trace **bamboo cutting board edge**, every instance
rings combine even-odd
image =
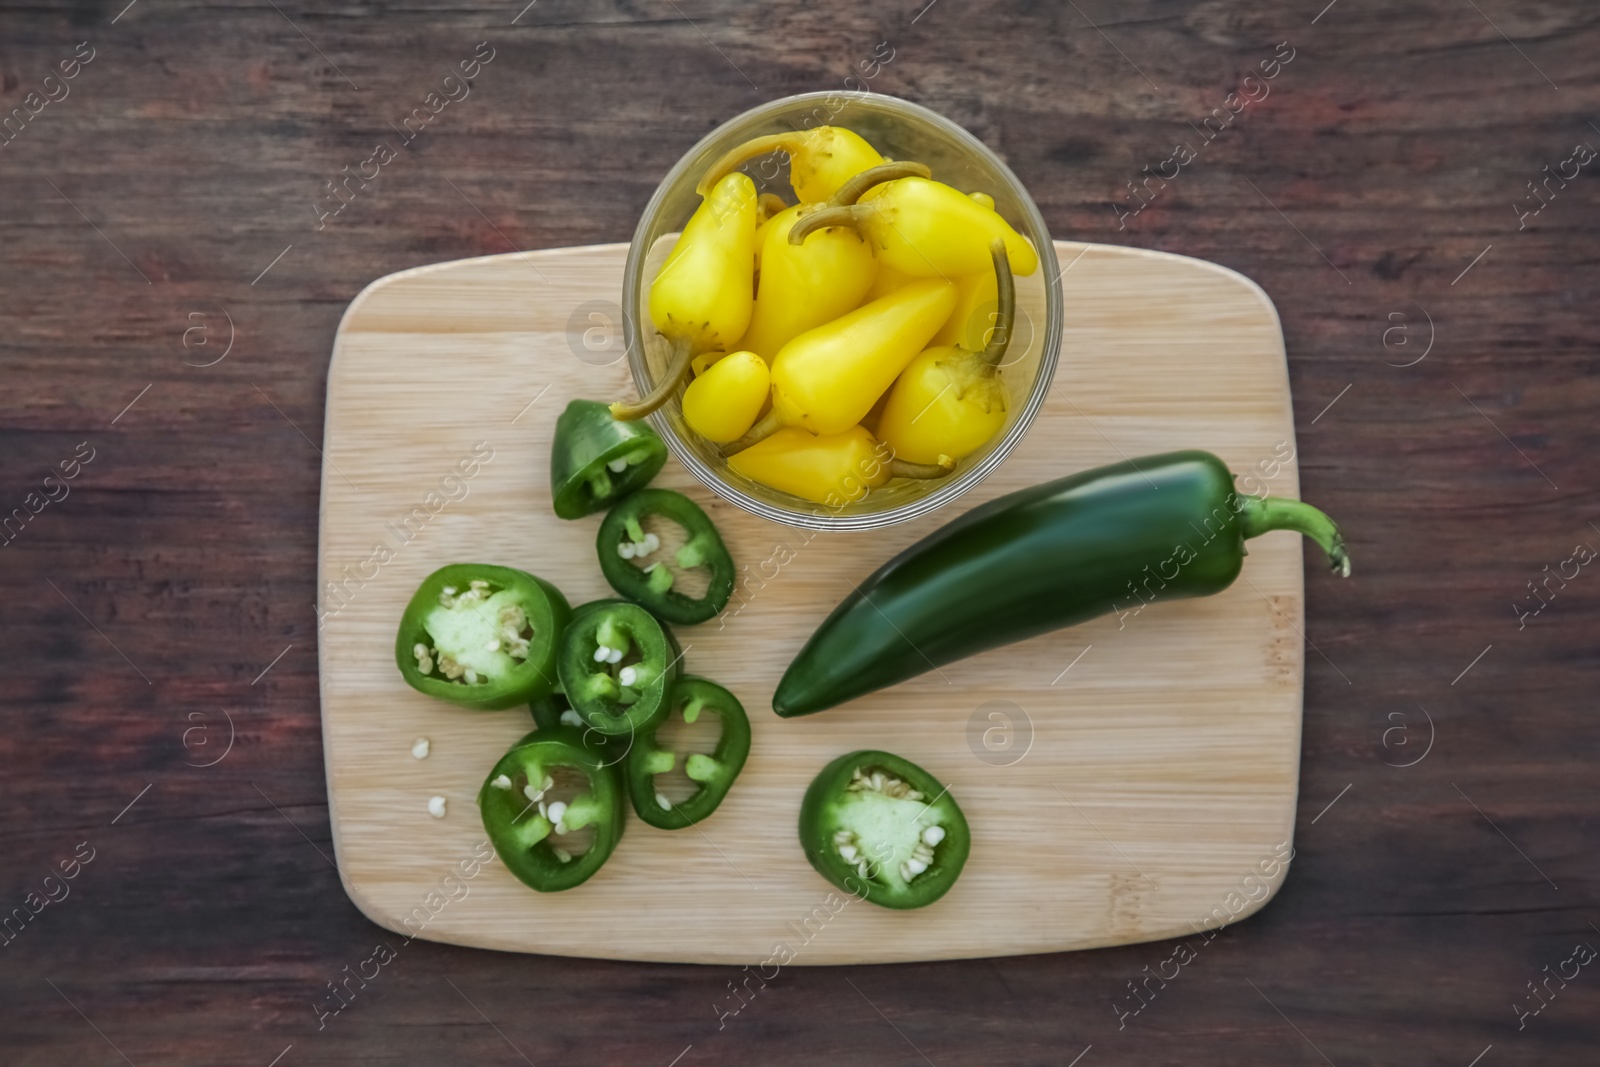
[[[391,286],[428,280],[430,275],[447,275],[451,270],[499,264],[508,265],[513,261],[555,259],[576,254],[615,256],[619,262],[628,245],[617,244],[579,249],[559,249],[533,253],[517,253],[417,267],[378,279],[356,296],[341,322],[329,373],[330,400],[325,432],[325,450],[330,458],[324,463],[322,504],[319,514],[323,526],[318,569],[319,605],[328,576],[327,533],[330,493],[330,469],[344,410],[334,399],[335,383],[342,378],[347,358],[346,333],[351,324],[360,322],[367,305]],[[800,963],[877,962],[1055,951],[1065,948],[1087,948],[1174,936],[1222,924],[1215,918],[1202,917],[1143,926],[1135,931],[1110,930],[1099,936],[1080,936],[1065,944],[1045,940],[1033,945],[986,946],[981,938],[951,940],[929,951],[900,943],[882,944],[860,952],[841,954],[836,948],[811,951],[810,957],[795,960]],[[1265,293],[1252,281],[1222,266],[1161,252],[1058,242],[1058,252],[1066,268],[1063,280],[1064,289],[1082,281],[1068,273],[1081,267],[1079,257],[1092,268],[1103,255],[1126,261],[1142,260],[1150,264],[1180,265],[1183,270],[1209,273],[1245,290],[1257,313],[1264,312],[1263,323],[1276,338],[1277,409],[1279,428],[1287,441],[1293,442],[1292,415],[1289,410],[1286,367],[1283,359],[1281,333],[1276,313]],[[382,927],[410,936],[391,906],[380,901],[363,887],[360,875],[351,873],[354,854],[360,850],[347,847],[347,811],[342,803],[344,790],[336,777],[335,761],[338,748],[328,710],[337,695],[329,693],[329,641],[319,642],[319,659],[322,669],[319,685],[324,705],[324,738],[328,753],[328,784],[329,806],[341,878],[353,902],[365,915]],[[628,945],[589,944],[576,949],[572,945],[542,946],[524,938],[489,935],[481,929],[462,929],[449,922],[429,926],[420,936],[454,943],[520,951],[545,951],[610,958],[685,961],[684,951],[670,948],[653,949],[651,939],[641,938]],[[1292,707],[1293,721],[1291,757],[1276,779],[1279,798],[1276,840],[1291,841],[1298,775],[1300,682],[1303,666],[1303,650],[1297,644],[1284,666],[1291,667],[1294,678]],[[1304,609],[1299,570],[1300,547],[1297,541],[1287,553],[1293,557],[1294,588],[1289,590],[1292,612],[1285,614],[1273,606],[1294,629]],[[693,958],[693,962],[748,962],[754,954],[747,950],[711,950]],[[1242,919],[1266,904],[1280,887],[1286,872],[1282,870],[1267,880],[1268,895],[1232,914],[1227,921]],[[955,508],[948,508],[932,519],[935,527],[978,501],[981,494],[976,492]],[[1017,463],[1014,457],[984,485],[1007,490],[1018,486],[1002,485],[1006,468]],[[638,842],[640,824],[632,820],[628,836],[618,853]],[[1287,464],[1285,490],[1292,493],[1298,478],[1294,463]],[[754,719],[764,716],[767,709],[758,701],[746,701]],[[473,324],[462,324],[463,329],[440,331],[445,334],[474,333]],[[813,896],[821,897],[828,887],[816,878]],[[1069,370],[1066,358],[1058,371],[1058,385]],[[974,870],[970,863],[962,883],[974,880]],[[1133,453],[1155,450],[1138,444]],[[551,898],[527,896],[532,904]],[[1039,434],[1039,423],[1035,424],[1029,439]],[[561,896],[572,897],[585,892],[581,889]],[[686,473],[678,470],[679,482],[686,481]],[[1248,867],[1240,867],[1240,875],[1250,873]],[[918,527],[920,535],[933,527]],[[396,330],[396,334],[409,334],[409,330]],[[481,826],[473,832],[481,839]],[[887,741],[878,747],[895,747]],[[1041,411],[1041,421],[1050,415]],[[856,912],[877,910],[857,908]],[[1252,552],[1252,563],[1259,553]],[[705,502],[704,492],[697,497]],[[1091,465],[1086,462],[1073,467]]]

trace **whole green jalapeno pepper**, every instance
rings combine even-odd
[[[685,723],[694,723],[705,713],[720,719],[720,735],[712,754],[693,753],[686,756],[683,766],[684,774],[699,787],[691,796],[678,802],[671,801],[658,787],[655,776],[673,771],[679,754],[659,747],[657,734],[668,715],[641,729],[627,758],[625,775],[633,808],[644,822],[662,829],[682,829],[704,820],[719,806],[742,769],[749,752],[751,736],[749,720],[741,703],[726,688],[702,678],[680,677],[673,688],[671,707],[680,711]]]
[[[644,489],[624,499],[607,514],[596,539],[601,570],[612,587],[620,594],[640,604],[663,621],[678,624],[695,624],[715,617],[729,602],[735,580],[733,561],[714,525],[702,509],[686,496],[666,489]],[[688,537],[671,557],[676,566],[686,570],[702,567],[706,569],[707,587],[703,597],[690,597],[674,587],[677,578],[661,551],[662,543],[658,534],[644,530],[644,520],[657,515],[679,525]]]
[[[1242,570],[1246,540],[1277,530],[1299,531],[1324,549],[1335,573],[1347,576],[1351,567],[1340,531],[1328,516],[1305,502],[1240,495],[1223,460],[1203,451],[1183,451],[1127,461],[1025,489],[980,505],[906,550],[861,583],[818,628],[789,667],[774,693],[773,710],[784,718],[818,712],[973,654],[1115,611],[1123,619],[1156,600],[1211,595],[1229,586]]]
[[[576,519],[611,506],[615,501],[647,484],[660,470],[667,459],[667,448],[657,434],[644,422],[614,420],[606,404],[583,399],[571,401],[557,421],[551,453],[550,483],[554,512],[563,519]]]
[[[557,665],[561,685],[573,710],[588,727],[610,737],[632,734],[664,715],[681,656],[672,635],[648,611],[636,604],[621,600],[600,600],[578,607],[563,635]]]
[[[484,564],[466,563],[445,566],[424,579],[402,615],[395,644],[396,663],[406,683],[418,691],[475,710],[505,709],[553,691],[557,682],[556,655],[560,637],[572,614],[568,601],[554,585],[524,571]]]

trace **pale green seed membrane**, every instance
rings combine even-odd
[[[923,833],[928,827],[940,825],[938,812],[923,801],[892,797],[879,792],[848,792],[837,802],[836,827],[854,833],[856,850],[868,863],[868,869],[875,880],[899,887],[908,885],[901,875],[901,868],[917,849]]]
[[[431,608],[422,625],[434,644],[418,652],[419,667],[425,675],[436,672],[446,678],[474,685],[505,677],[527,658],[532,630],[514,593],[506,589],[489,594],[486,583],[474,582],[471,588],[456,595],[442,594],[439,603]]]

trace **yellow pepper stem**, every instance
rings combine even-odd
[[[758,223],[764,222],[773,216],[785,210],[789,205],[778,195],[768,192],[764,192],[759,195],[757,203],[757,215]]]
[[[745,142],[731,149],[711,165],[696,187],[697,194],[704,196],[724,177],[746,161],[779,149],[795,155],[803,142],[805,135],[797,130],[762,136]]]
[[[990,246],[996,274],[998,311],[984,350],[977,356],[990,374],[997,369],[1007,350],[1013,330],[1016,308],[1015,285],[1004,241],[997,238],[991,242]]]
[[[930,178],[932,173],[926,165],[913,161],[894,161],[867,169],[847,180],[826,203],[830,207],[854,205],[868,189],[878,184],[911,176]]]
[[[772,435],[784,426],[776,412],[769,412],[766,416],[757,421],[746,434],[721,448],[721,454],[725,457],[729,457],[748,448]]]
[[[671,351],[664,374],[647,395],[634,403],[615,402],[610,405],[610,411],[613,418],[619,421],[631,421],[641,419],[660,408],[684,382],[690,368],[692,349],[687,338],[668,338]]]
[[[874,210],[870,205],[851,204],[825,207],[799,217],[788,232],[788,243],[800,245],[809,234],[817,230],[835,226],[859,227],[863,219]]]
[[[947,455],[940,455],[936,464],[921,464],[895,459],[889,461],[888,468],[891,478],[900,477],[925,480],[945,477],[954,471],[957,463]]]

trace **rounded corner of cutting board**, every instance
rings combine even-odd
[[[1273,303],[1253,280],[1225,267],[1169,253],[1058,241],[1074,308],[1052,397],[1020,447],[982,486],[938,515],[850,541],[851,552],[724,507],[673,463],[658,479],[710,505],[739,561],[757,567],[783,544],[796,554],[721,631],[713,623],[683,631],[695,670],[731,685],[751,710],[756,743],[741,785],[696,838],[631,827],[616,855],[593,881],[566,894],[531,894],[494,863],[416,936],[493,950],[706,963],[758,960],[813,921],[825,892],[788,830],[809,775],[839,751],[877,747],[903,752],[955,786],[980,841],[957,888],[925,913],[852,907],[796,955],[795,964],[871,963],[1063,951],[1176,936],[1200,926],[1275,842],[1292,836],[1298,781],[1303,648],[1293,635],[1304,605],[1300,543],[1285,533],[1252,542],[1250,581],[1207,600],[1171,603],[1121,628],[1110,617],[945,667],[957,693],[924,677],[829,715],[781,721],[763,713],[777,675],[808,632],[871,566],[965,510],[1004,492],[1076,469],[1176,447],[1209,447],[1239,470],[1294,433],[1281,329]],[[343,888],[363,915],[395,933],[481,833],[471,802],[484,767],[524,729],[515,712],[462,716],[410,692],[393,672],[393,619],[420,577],[446,558],[490,558],[558,576],[574,601],[607,593],[593,560],[593,522],[561,523],[549,515],[545,451],[558,404],[535,397],[627,388],[626,368],[584,365],[566,343],[569,310],[591,299],[616,299],[626,244],[466,259],[388,274],[362,289],[340,323],[330,375],[318,568],[320,589],[370,552],[475,436],[493,437],[495,461],[327,621],[318,649],[330,812]],[[974,717],[995,698],[1025,709],[1037,743],[1015,767],[995,769],[969,748]],[[669,886],[660,915],[638,915],[638,885]],[[433,820],[422,810],[430,793],[450,795],[450,819]],[[414,736],[434,738],[428,761],[410,758]],[[1202,359],[1209,372],[1197,383],[1173,371]],[[1272,490],[1298,491],[1292,459]],[[443,358],[454,372],[441,382],[426,373]],[[996,813],[1032,809],[1024,828]],[[403,860],[387,845],[398,836],[413,842]],[[522,260],[547,266],[536,280]]]

